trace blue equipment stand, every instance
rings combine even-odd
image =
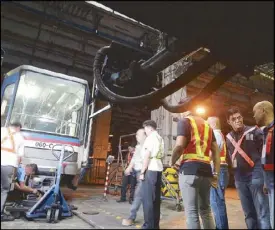
[[[72,217],[72,213],[71,209],[68,205],[63,195],[60,190],[60,182],[62,170],[62,164],[63,162],[74,154],[75,154],[74,150],[72,146],[66,146],[72,148],[72,154],[71,154],[65,158],[64,157],[65,149],[65,145],[56,145],[52,148],[52,152],[55,157],[59,160],[59,162],[57,170],[55,183],[43,196],[26,214],[26,217],[30,219],[37,218],[44,218],[46,217],[48,222],[53,222],[57,223],[60,218],[68,217]],[[55,146],[62,146],[61,152],[59,158],[53,151]]]

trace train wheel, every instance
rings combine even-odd
[[[51,209],[49,209],[47,210],[46,219],[49,224],[51,221]]]

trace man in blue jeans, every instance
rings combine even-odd
[[[218,118],[216,117],[209,117],[207,121],[212,129],[213,129],[217,145],[218,145],[220,152],[220,166],[219,179],[217,188],[211,187],[210,194],[210,202],[212,211],[214,215],[216,225],[216,229],[229,229],[228,222],[226,207],[225,198],[225,190],[228,184],[229,179],[228,166],[227,162],[226,161],[226,144],[225,139],[221,131],[220,122]]]
[[[137,145],[136,145],[135,149],[134,154],[129,165],[125,171],[125,174],[128,175],[132,172],[134,171],[137,181],[137,183],[134,196],[134,200],[131,206],[130,214],[129,218],[125,219],[123,219],[122,224],[124,226],[129,226],[133,224],[136,218],[137,214],[142,202],[141,182],[139,178],[141,169],[142,169],[142,165],[141,150],[144,142],[146,138],[146,135],[144,129],[139,129],[136,134]]]
[[[266,126],[263,130],[264,136],[264,143],[262,151],[262,163],[264,170],[265,181],[265,185],[268,191],[269,202],[270,214],[270,223],[273,230],[274,228],[274,110],[273,105],[267,101],[263,101],[256,104],[253,109],[254,117],[257,124],[261,126]]]
[[[245,221],[248,229],[270,229],[270,218],[269,211],[268,196],[264,194],[264,179],[263,170],[261,164],[261,158],[260,154],[262,150],[262,131],[258,128],[254,126],[253,127],[245,126],[243,122],[243,118],[240,111],[237,107],[235,107],[228,110],[227,115],[227,122],[233,129],[226,137],[227,150],[231,160],[234,171],[235,184],[241,201],[242,207],[245,217]]]

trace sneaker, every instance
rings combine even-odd
[[[116,201],[119,203],[126,202],[126,200],[120,200],[122,199]]]
[[[13,216],[4,214],[5,215],[1,215],[1,222],[10,221],[14,221],[15,219]]]
[[[123,219],[122,221],[122,225],[125,226],[129,226],[133,225],[134,221],[135,220],[129,219]]]

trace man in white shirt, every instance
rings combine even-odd
[[[141,155],[143,160],[143,164],[140,176],[140,180],[142,180],[142,194],[144,217],[144,223],[142,227],[144,229],[159,229],[160,211],[161,184],[162,173],[163,169],[163,165],[162,160],[164,156],[164,142],[162,137],[158,134],[156,130],[157,126],[155,121],[151,120],[146,120],[143,124],[147,137],[142,148]]]
[[[229,229],[228,220],[225,199],[225,190],[228,185],[229,179],[228,165],[226,159],[226,144],[225,139],[221,131],[221,127],[219,119],[216,117],[209,117],[207,120],[208,123],[213,130],[215,136],[216,142],[219,148],[220,152],[220,172],[216,172],[219,174],[219,179],[217,188],[211,187],[210,194],[210,203],[212,211],[214,215],[216,226],[217,229]]]
[[[14,173],[18,166],[24,154],[24,138],[20,132],[22,127],[20,123],[16,122],[7,127],[1,127],[1,221],[11,221],[15,219],[11,216],[8,216],[3,213],[4,206],[6,201],[8,192],[9,192],[13,177]]]
[[[136,218],[136,216],[142,202],[141,183],[139,176],[140,178],[140,172],[142,168],[142,160],[141,153],[142,147],[146,138],[145,130],[143,129],[139,129],[136,134],[137,145],[136,145],[133,157],[129,165],[125,171],[126,176],[127,175],[131,175],[130,174],[133,170],[135,174],[137,179],[137,183],[134,198],[134,200],[131,206],[130,214],[129,218],[122,221],[122,225],[127,226],[129,226],[133,224]]]

